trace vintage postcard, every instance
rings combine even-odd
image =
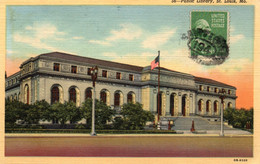
[[[259,2],[246,0],[189,0],[133,1],[129,2],[104,0],[99,2],[89,1],[75,2],[67,0],[57,1],[17,1],[13,0],[0,2],[0,26],[1,78],[1,140],[1,163],[134,163],[191,163],[259,163],[259,123],[258,119],[259,107],[258,102],[259,92]]]

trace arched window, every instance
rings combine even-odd
[[[114,96],[114,105],[115,107],[119,107],[120,105],[120,93],[116,92]]]
[[[133,97],[132,93],[128,93],[127,96],[127,102],[129,103],[133,103]]]
[[[87,88],[85,92],[85,100],[89,98],[92,99],[92,93],[91,88]]]
[[[210,105],[210,101],[208,100],[206,103],[206,112],[209,112]]]
[[[56,86],[52,88],[51,91],[51,104],[56,103],[54,102],[59,102],[60,92],[59,93],[59,88]]]
[[[69,91],[69,101],[74,101],[72,102],[76,103],[76,92],[75,88],[71,88]]]
[[[13,98],[16,102],[17,100],[17,94],[15,93]]]
[[[228,104],[228,108],[232,108],[232,103],[230,101]]]
[[[24,93],[24,95],[25,103],[28,104],[29,104],[29,93],[30,95],[29,88],[29,87],[26,83],[24,90],[25,95]]]
[[[182,108],[181,106],[182,111],[182,115],[185,116],[186,116],[187,100],[187,95],[186,94],[182,96]]]
[[[100,101],[104,102],[102,103],[107,103],[107,95],[105,90],[102,90],[100,94]]]
[[[216,100],[214,103],[214,111],[216,114],[218,106],[218,102]]]
[[[172,93],[170,96],[170,112],[171,116],[174,116],[174,101],[176,94]]]
[[[198,105],[198,110],[201,111],[202,111],[202,100],[199,100]]]

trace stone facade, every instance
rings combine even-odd
[[[158,84],[158,69],[150,70],[150,66],[142,67],[118,63],[56,52],[43,54],[27,60],[21,64],[20,71],[13,75],[6,78],[6,92],[5,97],[11,100],[15,99],[25,103],[32,104],[38,100],[45,100],[51,104],[57,101],[63,103],[66,101],[74,101],[78,107],[84,102],[86,98],[91,97],[93,92],[91,76],[89,73],[89,69],[94,66],[98,66],[98,76],[95,90],[96,92],[96,98],[103,101],[118,111],[124,103],[131,102],[140,102],[145,110],[152,111],[156,116],[158,109],[157,110]],[[236,88],[232,86],[210,79],[196,77],[192,75],[171,70],[165,68],[161,68],[159,102],[160,106],[159,113],[163,116],[185,116],[196,115],[216,117],[220,116],[220,111],[221,101],[219,97],[219,90],[225,89],[226,92],[225,107],[236,107]]]

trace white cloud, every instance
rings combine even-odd
[[[57,48],[50,46],[42,42],[41,39],[32,37],[24,36],[23,36],[20,34],[14,34],[14,41],[22,43],[25,43],[31,46],[36,48],[49,50],[52,51],[60,51]]]
[[[56,48],[45,43],[44,42],[44,41],[49,40],[55,40],[59,41],[60,40],[64,40],[64,38],[62,38],[66,33],[59,31],[58,30],[53,24],[47,23],[41,23],[37,22],[39,23],[35,23],[31,26],[27,26],[25,27],[25,31],[20,31],[15,33],[13,36],[14,41],[28,44],[29,45],[36,48],[49,50],[52,51],[61,51]]]
[[[103,40],[89,40],[90,43],[102,45],[109,46],[110,46],[112,41],[113,42],[120,40],[131,40],[139,38],[141,36],[142,32],[141,28],[140,28],[137,26],[129,23],[127,24],[121,24],[119,30],[113,30],[109,33],[111,33],[111,35]]]
[[[65,35],[65,33],[60,31],[58,31],[58,29],[53,24],[47,23],[34,23],[36,24],[32,24],[34,25],[25,27],[31,31],[33,31],[36,38],[41,39],[54,38],[54,39],[56,38],[61,39],[58,37]]]
[[[121,24],[120,27],[122,27],[118,30],[112,30],[111,33],[112,35],[109,37],[105,39],[108,41],[114,41],[122,39],[128,40],[132,40],[139,37],[142,33],[142,30],[138,27],[132,24]]]
[[[76,40],[80,40],[84,39],[84,37],[76,36],[72,38]]]
[[[245,38],[243,34],[237,34],[239,35],[230,36],[230,44],[233,44]]]
[[[153,49],[157,49],[160,46],[166,43],[176,32],[176,28],[172,29],[171,29],[166,28],[162,30],[157,33],[146,38],[147,39],[142,42],[142,47],[147,48]]]
[[[89,43],[97,44],[106,46],[110,46],[111,44],[110,43],[106,41],[94,40],[89,40]]]

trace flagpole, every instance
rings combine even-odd
[[[158,114],[158,126],[159,124],[160,114],[159,116],[160,105],[162,104],[161,100],[159,104],[160,95],[159,97],[160,91],[160,51],[158,51],[159,60],[158,67],[158,88],[157,103],[157,108],[158,112],[157,110]]]

